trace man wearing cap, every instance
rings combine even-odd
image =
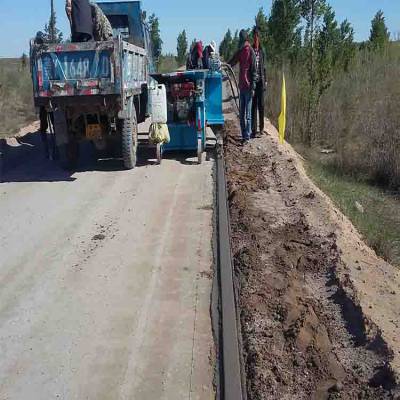
[[[264,131],[264,109],[265,105],[264,96],[266,85],[266,79],[265,56],[260,42],[259,31],[256,26],[253,31],[253,35],[254,39],[253,48],[255,54],[256,64],[256,68],[257,76],[256,81],[255,92],[252,101],[252,136],[253,138],[257,136],[257,111],[258,111],[260,131],[259,131],[261,135]]]
[[[206,69],[210,69],[211,65],[210,66],[210,61],[212,56],[216,51],[216,45],[215,41],[211,41],[209,45],[206,46],[203,52],[203,68]]]
[[[242,140],[244,144],[248,142],[250,138],[252,126],[251,111],[252,113],[252,99],[255,91],[256,81],[256,65],[255,54],[248,40],[248,34],[246,30],[241,30],[239,37],[239,49],[229,62],[232,67],[239,63],[240,70],[239,75],[240,105],[240,120],[242,136]]]

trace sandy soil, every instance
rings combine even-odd
[[[241,148],[238,141],[239,132],[237,120],[231,113],[225,132],[226,154],[235,267],[240,285],[239,291],[249,399],[400,399],[398,388],[400,365],[400,274],[397,269],[380,259],[364,243],[354,227],[334,206],[330,200],[312,183],[305,173],[300,156],[287,144],[279,145],[275,128],[267,123],[268,133]]]

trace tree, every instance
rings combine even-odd
[[[323,93],[328,89],[332,82],[335,65],[339,62],[338,57],[339,56],[338,51],[340,47],[340,41],[341,33],[335,18],[335,13],[331,7],[327,6],[324,13],[322,26],[318,36],[316,38],[316,79],[318,102]]]
[[[264,9],[261,7],[258,12],[255,18],[255,25],[258,29],[260,38],[261,46],[266,49],[267,38],[268,34],[268,19],[265,13],[264,14]]]
[[[340,28],[340,44],[338,58],[340,67],[347,72],[349,69],[351,63],[354,59],[356,54],[356,46],[354,42],[354,30],[349,21],[346,19],[341,23]]]
[[[150,30],[150,37],[152,45],[152,54],[155,61],[158,66],[159,59],[161,55],[163,42],[161,38],[159,23],[159,20],[157,16],[153,13],[149,18],[148,22]]]
[[[184,29],[178,36],[177,41],[177,55],[176,59],[179,66],[184,65],[187,57],[188,51],[188,44],[186,32]]]
[[[230,58],[236,53],[239,48],[240,43],[239,32],[240,31],[236,30],[230,46],[229,51]]]
[[[315,135],[315,125],[319,100],[320,100],[318,78],[316,66],[316,57],[315,46],[320,30],[321,17],[323,16],[326,9],[326,4],[325,0],[300,0],[299,4],[300,8],[301,14],[305,21],[305,25],[304,44],[306,57],[307,79],[306,83],[307,87],[306,110],[306,122],[305,131],[303,132],[303,141],[310,146]]]
[[[219,51],[219,53],[224,60],[228,61],[231,56],[232,41],[233,41],[232,35],[230,30],[229,28],[220,44]]]
[[[49,21],[45,26],[44,31],[44,41],[50,43],[61,43],[63,40],[63,35],[61,31],[57,28],[56,24],[57,22],[56,13],[54,9],[54,0],[51,0],[50,7],[51,5],[51,11]]]
[[[374,50],[381,50],[385,48],[390,39],[390,35],[386,26],[385,19],[384,15],[382,10],[379,10],[376,14],[371,22],[371,27],[370,36],[369,40],[371,45]]]
[[[301,45],[301,29],[299,26],[301,15],[301,8],[298,0],[275,0],[272,5],[271,14],[268,21],[268,39],[266,43],[266,47],[270,58],[275,62],[282,65],[286,63],[288,59],[295,59]]]

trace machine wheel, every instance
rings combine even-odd
[[[137,158],[138,134],[138,130],[136,114],[135,106],[132,103],[131,115],[127,118],[122,121],[122,133],[121,131],[122,139],[122,154],[124,165],[126,169],[132,169],[136,166]]]
[[[203,144],[201,139],[198,139],[197,154],[198,160],[198,164],[202,164],[203,160]]]
[[[156,147],[156,155],[158,164],[161,165],[162,160],[162,156],[161,145],[159,142]]]

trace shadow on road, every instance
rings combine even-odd
[[[72,175],[75,173],[90,171],[109,172],[124,170],[122,158],[112,158],[96,160],[93,147],[89,142],[80,144],[80,158],[77,168],[73,171],[68,171],[62,168],[59,162],[46,159],[39,132],[32,132],[18,139],[13,138],[8,140],[0,139],[0,182],[72,182],[78,179]],[[163,153],[163,159],[175,160],[185,165],[197,165],[197,158],[195,152],[184,152],[175,151]],[[137,168],[158,164],[156,159],[155,148],[149,147],[140,147],[138,151]],[[211,152],[207,152],[207,159],[212,158]]]
[[[59,167],[56,162],[46,159],[40,137],[39,132],[31,132],[20,138],[0,139],[0,182],[46,182],[71,181],[75,180],[68,171],[66,171]]]
[[[165,160],[170,160],[177,161],[184,165],[198,165],[197,155],[195,151],[168,151],[163,154],[162,159]],[[151,165],[159,165],[155,157],[155,149],[144,148],[139,151],[137,167],[141,167]],[[205,156],[206,160],[214,159],[213,151],[207,151]]]

